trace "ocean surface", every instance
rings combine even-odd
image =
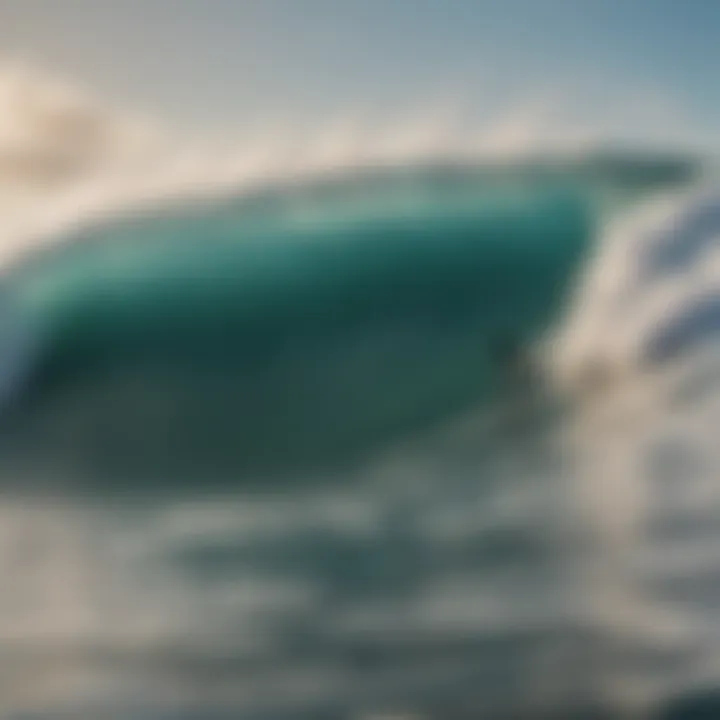
[[[73,447],[75,455],[63,470],[45,434],[33,434],[3,452],[47,461],[26,486],[0,461],[0,718],[39,719],[256,720],[408,718],[446,720],[531,717],[699,717],[700,705],[714,718],[712,691],[720,681],[720,466],[716,429],[720,420],[720,192],[696,161],[622,153],[561,160],[432,167],[403,162],[379,171],[269,181],[259,191],[225,186],[214,200],[184,190],[181,203],[156,202],[85,221],[85,205],[71,225],[62,211],[36,235],[14,243],[3,268],[5,290],[22,276],[25,252],[41,263],[81,263],[102,242],[127,249],[134,268],[151,265],[158,246],[204,242],[242,221],[274,224],[288,209],[330,224],[347,212],[375,217],[379,198],[419,219],[438,195],[455,217],[503,184],[539,196],[555,183],[581,194],[592,210],[592,235],[566,299],[539,340],[531,385],[502,387],[494,398],[479,397],[392,442],[364,450],[321,476],[303,468],[290,479],[247,484],[245,468],[208,490],[202,470],[205,428],[186,438],[180,453],[192,476],[176,483],[172,473],[135,485],[104,477],[110,459],[94,459],[79,489],[67,483],[80,458],[98,450],[85,433],[53,435],[59,449]],[[12,438],[14,411],[38,393],[28,369],[34,349],[7,303],[3,309],[2,382],[5,425]],[[548,275],[536,265],[523,269],[523,292]],[[539,240],[555,243],[567,216],[542,220],[555,231]],[[152,438],[153,420],[132,431]],[[104,331],[113,334],[112,315],[101,315]],[[114,433],[130,433],[119,414]],[[440,365],[433,376],[444,380],[449,370]],[[417,360],[434,362],[429,346]],[[530,257],[518,251],[517,268]]]

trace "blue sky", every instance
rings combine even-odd
[[[507,105],[560,95],[586,117],[606,114],[617,122],[641,125],[654,115],[667,125],[683,125],[686,132],[713,132],[720,127],[720,0],[4,0],[0,5],[0,51],[9,57],[24,58],[87,84],[111,98],[190,125],[226,127],[250,121],[289,116],[310,122],[333,112],[360,107],[378,115],[418,111],[443,103],[457,103],[468,113],[480,116],[500,110]]]

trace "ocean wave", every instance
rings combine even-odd
[[[122,348],[118,333],[132,324],[119,309],[124,303],[138,328],[168,302],[177,309],[163,320],[175,324],[187,297],[216,297],[231,282],[215,283],[232,264],[236,286],[234,303],[247,308],[257,301],[261,279],[293,288],[303,283],[326,288],[326,316],[335,312],[337,323],[351,301],[338,298],[360,282],[338,259],[340,250],[369,273],[363,282],[376,287],[377,305],[395,313],[396,300],[381,303],[378,293],[409,273],[403,283],[425,285],[436,309],[372,328],[335,340],[327,351],[334,367],[396,367],[394,390],[383,402],[389,413],[383,420],[366,397],[364,428],[356,437],[380,433],[402,407],[419,403],[400,396],[401,365],[422,361],[434,379],[437,410],[454,413],[470,403],[487,372],[486,345],[498,334],[499,352],[512,355],[514,345],[535,343],[515,319],[543,312],[557,325],[565,311],[557,301],[581,260],[568,239],[577,214],[570,205],[542,210],[545,195],[568,194],[590,207],[588,236],[601,233],[604,219],[664,188],[691,183],[703,173],[702,163],[684,154],[568,148],[507,147],[499,155],[483,144],[440,142],[431,132],[412,135],[417,141],[396,146],[381,134],[374,141],[327,151],[333,133],[319,127],[320,146],[298,144],[294,152],[215,148],[202,143],[172,140],[72,89],[21,68],[0,77],[0,93],[9,112],[0,146],[12,149],[0,155],[7,198],[24,197],[4,223],[6,336],[16,351],[3,366],[3,392],[23,404],[29,364],[42,365],[40,376],[53,376],[52,363],[62,327],[76,327],[89,312],[101,313],[79,334],[79,347],[91,347],[90,338],[117,336],[113,351],[118,363],[137,344],[130,335]],[[256,382],[277,395],[293,376],[301,377],[295,388],[320,382],[307,368],[327,361],[320,350],[299,352],[297,337],[283,370]],[[273,323],[305,323],[297,307],[321,317],[309,290],[295,298],[297,306],[283,321],[276,318],[279,300],[291,291],[278,285],[269,311],[251,321],[254,346]],[[131,379],[148,414],[188,344],[152,376]],[[153,284],[152,268],[172,258],[177,288],[171,294],[165,281],[155,283],[143,307],[127,300]],[[304,250],[298,239],[331,233],[367,238],[365,243],[337,242],[337,250]],[[326,368],[337,387],[356,388],[335,393],[358,405],[357,377]],[[266,447],[272,432],[262,438],[257,408],[246,414],[253,447]],[[407,234],[438,236],[421,254],[402,239]],[[492,245],[494,236],[528,236],[516,249]],[[116,408],[114,426],[120,426],[122,388],[118,385],[107,406]],[[81,414],[60,404],[56,412],[64,425]],[[96,293],[85,309],[65,310],[88,292]],[[456,236],[474,236],[477,249],[447,240]],[[195,328],[220,326],[217,318],[195,318]],[[249,391],[237,396],[237,406],[258,404]],[[22,322],[13,306],[38,305]],[[62,447],[71,447],[55,420],[50,423]],[[30,338],[20,326],[48,325]],[[302,269],[314,257],[321,259],[313,272]],[[323,342],[339,333],[327,324]],[[514,198],[514,206],[503,209],[502,196]],[[209,353],[207,336],[194,343]],[[435,267],[420,268],[433,252]],[[266,238],[265,244],[247,241],[253,234]],[[534,223],[523,217],[539,206]],[[158,326],[153,333],[155,340],[168,334]],[[185,279],[203,272],[207,275],[188,284]],[[497,268],[492,279],[482,264]],[[211,434],[217,439],[224,434],[218,425]],[[196,405],[207,394],[197,389]],[[73,407],[83,392],[75,391]]]
[[[179,717],[225,711],[283,718],[354,715],[361,711],[406,709],[425,717],[452,717],[463,708],[478,714],[533,715],[538,706],[590,716],[590,706],[649,708],[670,694],[716,678],[719,649],[716,608],[718,359],[715,342],[717,193],[696,186],[703,169],[683,154],[582,151],[535,154],[525,140],[502,160],[420,131],[410,142],[354,142],[352,133],[330,133],[317,152],[266,138],[267,146],[230,151],[147,131],[89,99],[45,89],[45,80],[22,70],[10,80],[8,124],[0,133],[1,186],[4,287],[31,264],[88,258],[83,251],[96,245],[119,262],[104,273],[141,272],[161,234],[165,251],[182,231],[193,230],[179,259],[202,270],[204,232],[213,220],[231,229],[238,213],[290,224],[295,240],[307,229],[363,216],[426,219],[429,200],[468,212],[489,189],[525,187],[521,209],[533,198],[547,209],[547,185],[560,185],[589,198],[597,213],[596,242],[566,308],[551,313],[559,325],[548,339],[548,373],[566,382],[575,405],[568,410],[550,389],[514,385],[521,412],[507,406],[509,421],[488,423],[475,403],[434,432],[423,432],[357,466],[341,468],[327,483],[265,484],[257,494],[224,487],[218,498],[197,502],[180,495],[175,476],[164,477],[164,497],[119,495],[109,503],[92,484],[79,498],[59,490],[3,498],[0,544],[0,634],[17,670],[0,678],[0,714],[36,712],[40,716]],[[448,328],[449,314],[404,333],[395,325],[338,351],[358,366],[399,338],[403,352],[395,377],[405,382],[414,357],[425,357],[443,381],[458,364],[443,353],[456,330],[474,326],[472,315]],[[68,416],[73,394],[50,429],[61,460],[92,475],[98,471],[92,419]],[[159,388],[145,377],[134,398],[117,391],[118,424],[104,427],[110,439],[137,410],[137,400]],[[585,368],[595,362],[610,368],[602,392],[588,399]],[[521,292],[529,292],[538,267],[518,261],[502,277],[526,279]],[[28,386],[12,372],[28,360],[22,351],[16,360],[3,355],[11,385]],[[162,421],[150,413],[133,429],[141,442],[147,426],[162,432]],[[3,316],[4,346],[26,347]],[[536,222],[531,236],[552,246],[557,234]],[[477,379],[477,365],[470,363],[459,387]],[[51,447],[42,442],[29,448],[36,459]],[[54,461],[45,468],[50,479],[62,469]],[[312,369],[315,358],[308,354],[299,365]]]

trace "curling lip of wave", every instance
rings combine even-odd
[[[579,143],[572,133],[548,135],[528,122],[518,124],[507,118],[467,133],[426,118],[371,133],[359,133],[355,123],[328,124],[301,140],[281,133],[247,137],[245,142],[210,143],[176,136],[160,125],[118,110],[103,100],[20,62],[0,67],[0,213],[3,219],[0,234],[0,262],[9,260],[31,243],[57,240],[65,231],[94,218],[125,212],[158,202],[244,191],[270,181],[281,182],[345,169],[389,165],[400,166],[435,162],[492,167],[505,164],[524,164],[528,158],[550,165],[583,165],[585,174],[623,175],[641,182],[645,172],[687,172],[688,158],[616,154],[594,153],[595,143],[590,137]]]

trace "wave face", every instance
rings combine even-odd
[[[0,187],[7,216],[0,312],[0,401],[2,408],[0,535],[0,643],[12,663],[0,675],[0,718],[360,718],[388,714],[423,718],[601,716],[649,710],[668,718],[715,700],[700,689],[718,685],[718,501],[716,422],[720,405],[717,324],[719,193],[703,186],[696,163],[685,158],[603,153],[499,162],[357,162],[340,175],[319,164],[238,184],[237,172],[222,173],[191,203],[207,165],[176,166],[129,192],[145,166],[147,136],[62,88],[50,98],[24,91],[14,130],[36,126],[41,141],[0,141]],[[536,350],[534,373],[525,377],[516,344]],[[220,447],[235,473],[216,467]],[[243,331],[234,347],[227,328]]]
[[[19,478],[27,461],[42,458],[56,476],[84,477],[96,489],[106,475],[126,485],[184,476],[203,489],[219,477],[231,485],[250,479],[323,472],[365,461],[368,456],[483,404],[518,361],[558,319],[582,260],[591,251],[592,227],[587,203],[560,189],[492,182],[472,171],[415,170],[411,173],[390,172],[266,192],[251,198],[234,198],[208,209],[179,210],[88,228],[85,233],[10,268],[5,283],[10,324],[35,329],[23,383],[9,389],[13,404],[5,414],[4,459],[17,458],[8,474]],[[10,382],[15,380],[15,354],[8,361]],[[67,432],[84,440],[70,444]]]
[[[633,194],[687,173],[687,164],[624,162],[598,156],[584,167],[543,162],[512,167],[411,165],[311,177],[183,207],[148,207],[143,214],[92,224],[6,267],[4,304],[10,351],[2,368],[10,405],[4,413],[3,458],[10,478],[38,475],[38,460],[60,477],[98,489],[106,478],[125,489],[136,483],[152,487],[165,478],[207,489],[215,482],[229,484],[336,472],[486,405],[503,387],[521,382],[521,363],[531,364],[536,344],[561,322],[570,293],[592,249],[598,218],[611,197]]]

